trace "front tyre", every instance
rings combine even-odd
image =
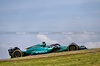
[[[68,51],[72,51],[79,50],[79,46],[77,44],[73,43],[68,46]]]
[[[74,45],[71,45],[70,47],[69,45],[69,51],[74,51],[79,49]]]
[[[15,50],[12,55],[13,55],[13,58],[20,57],[22,57],[23,56],[22,51],[18,50]]]

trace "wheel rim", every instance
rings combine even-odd
[[[70,46],[69,50],[70,48],[70,51],[75,51],[76,49],[76,47],[74,46]]]
[[[14,57],[21,57],[21,53],[18,51],[17,50],[14,54]]]

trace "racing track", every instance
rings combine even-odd
[[[35,55],[28,56],[16,58],[8,59],[0,59],[0,61],[7,61],[20,60],[30,59],[41,58],[51,57],[58,56],[66,55],[79,54],[87,53],[100,52],[100,48],[97,48],[93,49],[87,49],[83,50],[71,51],[58,52],[54,53],[43,54]]]

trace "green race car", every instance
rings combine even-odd
[[[53,52],[67,51],[73,51],[77,50],[88,49],[84,46],[78,46],[77,44],[73,43],[69,44],[71,45],[66,46],[62,46],[59,44],[55,44],[47,45],[47,47],[45,42],[42,42],[42,44],[38,44],[27,48],[25,50],[21,50],[17,47],[12,48],[8,49],[9,54],[11,58],[19,57],[31,55],[36,54],[41,54]]]

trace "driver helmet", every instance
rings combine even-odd
[[[42,44],[47,44],[44,42],[42,42]]]

